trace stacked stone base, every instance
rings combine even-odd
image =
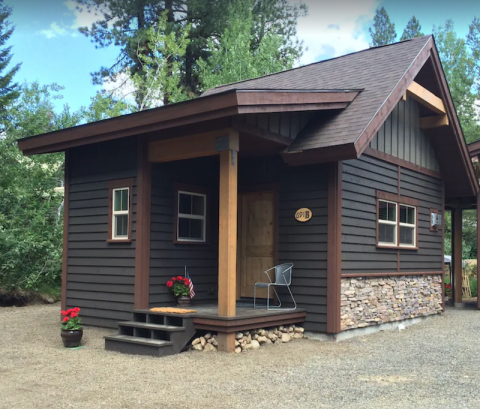
[[[266,329],[262,329],[239,332],[235,334],[235,352],[239,353],[247,351],[251,349],[254,350],[258,349],[262,346],[276,344],[287,343],[295,339],[307,338],[304,334],[304,328],[293,325]],[[193,340],[190,349],[192,350],[208,352],[217,350],[218,345],[217,334],[208,333],[203,336],[197,338]]]
[[[341,327],[342,331],[393,322],[440,313],[442,309],[442,275],[420,275],[418,276],[378,277],[343,278],[341,285]]]

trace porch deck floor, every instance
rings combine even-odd
[[[233,320],[240,320],[252,318],[257,318],[275,316],[295,315],[299,313],[306,313],[306,310],[302,308],[298,308],[294,310],[268,310],[264,305],[255,309],[251,306],[237,306],[236,311],[236,316],[232,317],[218,316],[218,304],[204,304],[202,305],[195,305],[185,308],[197,311],[195,313],[187,314],[181,314],[182,317],[201,318],[205,318],[230,321]],[[165,315],[178,316],[180,315],[173,313],[169,314],[161,313]]]
[[[306,317],[306,310],[302,308],[298,308],[294,310],[268,310],[264,307],[254,309],[253,306],[237,306],[236,312],[236,316],[232,317],[218,316],[218,304],[205,304],[201,305],[194,305],[189,308],[197,311],[195,313],[187,314],[163,313],[159,312],[158,314],[192,319],[196,330],[204,330],[230,333],[245,330],[260,328],[268,328],[283,325],[303,323]],[[149,310],[135,310],[135,312],[145,312],[149,314],[156,314]]]

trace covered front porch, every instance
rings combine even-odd
[[[245,124],[225,127],[217,122],[204,125],[209,131],[192,134],[191,127],[183,131],[187,134],[171,139],[158,138],[158,135],[145,135],[139,150],[143,172],[139,172],[138,200],[146,202],[150,212],[144,216],[137,213],[137,240],[144,240],[143,246],[148,247],[148,253],[143,260],[142,274],[136,274],[136,285],[144,289],[143,296],[136,292],[135,311],[164,306],[173,306],[175,302],[164,285],[169,276],[182,274],[185,268],[194,283],[196,295],[191,308],[198,312],[191,315],[195,329],[218,332],[219,350],[233,352],[235,348],[235,331],[302,323],[306,316],[306,309],[268,311],[264,305],[253,310],[254,283],[269,281],[263,272],[282,262],[293,262],[279,241],[280,217],[279,195],[281,182],[296,177],[286,175],[288,168],[280,154],[287,142],[266,130],[267,139],[258,132],[259,127]],[[283,227],[289,229],[294,216],[297,203],[290,197],[287,211],[292,213]],[[266,300],[267,289],[257,289],[257,299]],[[285,297],[282,307],[292,307],[292,302]],[[271,303],[277,305],[279,301],[270,290]],[[173,231],[169,231],[165,224],[173,219]],[[289,115],[291,121],[301,119]],[[297,247],[302,245],[302,240],[298,239]]]

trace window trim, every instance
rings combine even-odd
[[[210,201],[209,197],[211,193],[210,189],[202,186],[192,185],[179,183],[175,183],[174,188],[174,231],[173,244],[187,244],[204,245],[209,244],[209,221],[210,223],[209,206]],[[195,215],[183,215],[179,213],[179,193],[193,194],[191,195],[203,196],[205,201],[204,217]],[[199,220],[204,220],[203,240],[181,239],[178,238],[178,230],[180,217]]]
[[[398,220],[399,212],[399,206],[397,202],[390,201],[383,199],[378,199],[377,204],[377,245],[380,247],[397,247],[399,242],[399,236],[398,232],[399,226]],[[394,222],[387,220],[380,220],[379,216],[380,202],[390,203],[395,205],[396,221]],[[379,235],[379,225],[381,224],[395,226],[394,236],[395,238],[395,243],[380,242]]]
[[[108,228],[107,243],[132,243],[132,224],[133,192],[134,178],[129,178],[127,179],[123,179],[113,180],[108,182],[109,195],[108,214]],[[113,233],[114,229],[113,222],[114,215],[113,208],[113,194],[115,190],[126,189],[128,188],[128,198],[129,202],[128,211],[128,217],[127,230],[128,234],[126,238],[125,237],[117,238],[113,237]]]
[[[400,207],[403,206],[409,208],[411,208],[415,210],[415,220],[413,225],[408,223],[401,223],[400,220],[400,216],[398,219],[398,246],[401,248],[405,248],[409,249],[414,248],[418,248],[417,243],[418,237],[417,233],[418,227],[418,207],[401,203],[398,204],[399,207],[398,212],[399,216],[400,214]],[[413,245],[403,244],[400,242],[400,227],[407,227],[412,228],[412,225],[414,230],[413,235],[414,244]]]
[[[418,250],[418,216],[419,200],[385,192],[380,191],[376,191],[377,218],[376,221],[376,247],[380,249],[412,250]],[[395,245],[386,243],[382,244],[379,240],[379,202],[382,201],[391,202],[397,204],[396,243]],[[415,215],[414,238],[415,246],[400,244],[400,207],[401,205],[413,208],[415,209]],[[409,227],[413,226],[408,224]]]

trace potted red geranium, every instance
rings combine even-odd
[[[61,331],[61,335],[64,346],[69,348],[74,347],[79,347],[83,334],[82,322],[79,316],[80,308],[76,307],[75,308],[69,309],[65,311],[61,311],[62,318]]]
[[[179,307],[190,306],[190,291],[189,287],[190,283],[190,279],[180,276],[172,277],[171,280],[167,281],[166,285],[173,293],[177,299],[177,303]]]

